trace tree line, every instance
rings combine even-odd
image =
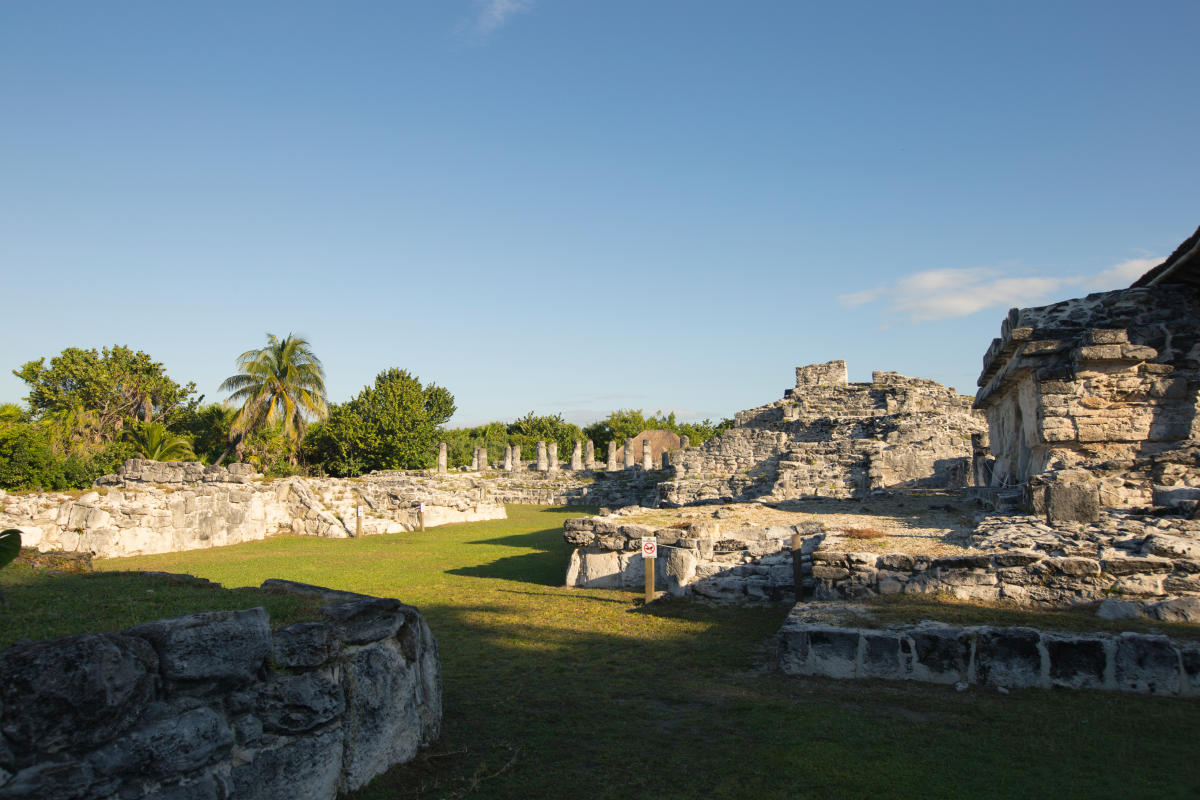
[[[447,441],[450,466],[469,464],[474,447],[487,447],[490,461],[502,459],[505,445],[520,445],[530,458],[537,441],[558,441],[560,454],[568,455],[575,441],[591,439],[602,454],[611,440],[619,442],[646,429],[663,428],[687,435],[695,445],[727,428],[730,422],[677,423],[674,414],[645,416],[641,410],[615,410],[604,420],[581,429],[558,414],[539,416],[532,412],[511,423],[496,422],[468,428],[445,429],[456,408],[452,392],[398,368],[387,368],[348,402],[331,404],[326,397],[324,368],[308,341],[291,333],[282,339],[268,334],[266,346],[243,353],[235,359],[236,371],[219,386],[228,396],[222,403],[206,402],[193,383],[179,384],[149,354],[122,346],[98,349],[67,348],[53,358],[30,361],[12,372],[27,385],[26,407],[0,403],[0,488],[59,490],[89,487],[98,476],[116,471],[124,460],[133,457],[218,464],[230,459],[248,462],[270,476],[301,474],[347,477],[381,469],[420,469],[434,466],[438,441]]]

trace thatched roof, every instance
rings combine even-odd
[[[1184,284],[1200,288],[1200,227],[1176,249],[1166,260],[1143,275],[1133,283],[1131,287],[1141,287],[1162,284]]]

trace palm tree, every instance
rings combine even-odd
[[[192,461],[197,459],[190,442],[187,438],[169,432],[163,424],[155,422],[143,424],[136,428],[128,429],[125,434],[126,440],[133,444],[141,457],[156,461]]]
[[[250,434],[277,421],[281,422],[281,433],[292,445],[291,461],[295,463],[295,448],[303,437],[309,416],[322,420],[328,415],[323,367],[304,338],[290,334],[282,340],[269,333],[267,347],[246,352],[237,358],[238,373],[226,379],[219,388],[232,393],[225,402],[229,406],[241,405],[230,429],[230,446],[217,462],[218,464]]]

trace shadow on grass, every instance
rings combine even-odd
[[[572,796],[593,799],[651,797],[658,799],[798,797],[995,798],[1018,796],[1116,797],[1136,786],[1143,796],[1187,796],[1200,779],[1190,742],[1200,707],[1186,701],[1082,692],[1018,691],[1008,695],[924,684],[789,678],[753,673],[752,653],[773,635],[781,618],[781,610],[713,607],[685,601],[663,604],[655,618],[633,619],[610,606],[586,611],[538,601],[536,592],[507,592],[508,598],[427,609],[442,649],[446,716],[443,736],[428,753],[389,772],[353,797],[359,800],[476,796],[495,799]]]

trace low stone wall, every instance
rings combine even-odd
[[[641,589],[644,581],[644,562],[639,548],[643,537],[655,536],[660,554],[655,560],[656,586],[676,596],[694,595],[716,600],[735,602],[783,601],[795,599],[790,541],[795,532],[805,535],[804,551],[811,552],[820,538],[820,526],[740,527],[732,531],[722,531],[716,522],[697,523],[688,528],[655,527],[627,522],[619,515],[566,520],[563,538],[574,547],[565,580],[567,586],[586,588],[610,588]]]
[[[518,472],[491,471],[429,475],[421,473],[381,472],[365,476],[363,480],[369,483],[391,482],[396,486],[407,486],[409,492],[446,492],[459,497],[475,498],[484,503],[503,505],[507,503],[561,506],[604,506],[616,508],[631,506],[657,507],[659,503],[659,484],[669,476],[667,472],[656,470],[627,469],[613,472],[598,470],[547,472],[526,471]]]
[[[322,620],[271,630],[265,609],[197,614],[140,625],[118,633],[91,633],[20,643],[0,652],[0,796],[7,798],[139,798],[273,800],[335,798],[339,792],[354,790],[392,766],[407,761],[438,736],[441,720],[441,682],[437,643],[418,610],[396,601],[271,581],[266,584],[328,596]]]
[[[813,675],[837,678],[870,678],[1010,688],[1051,687],[1101,689],[1164,695],[1200,695],[1200,644],[1179,644],[1162,635],[1046,632],[1026,627],[1000,628],[988,626],[959,627],[928,622],[898,628],[878,629],[847,627],[805,620],[812,612],[811,607],[797,606],[778,633],[778,654],[781,671],[790,675]]]
[[[795,598],[791,538],[801,534],[802,595],[819,600],[843,600],[883,594],[944,592],[963,600],[990,601],[1005,600],[1033,606],[1057,607],[1096,602],[1112,596],[1153,601],[1200,595],[1200,520],[1137,514],[1132,512],[1105,512],[1096,524],[1051,527],[1030,516],[992,515],[982,518],[968,545],[941,556],[865,551],[866,542],[850,539],[817,523],[800,526],[740,527],[723,532],[716,521],[681,529],[631,524],[620,515],[567,520],[563,538],[575,547],[566,576],[567,586],[638,589],[645,578],[639,540],[654,535],[661,551],[656,564],[656,584],[675,595],[694,595],[728,601],[781,601]]]
[[[199,549],[261,539],[279,532],[334,538],[411,531],[419,526],[423,507],[425,526],[506,518],[502,503],[454,490],[390,479],[386,474],[358,479],[310,479],[294,477],[267,482],[234,464],[228,469],[183,463],[161,463],[130,459],[118,474],[104,478],[96,490],[77,497],[61,493],[11,495],[0,491],[0,526],[21,529],[23,544],[44,551],[88,552],[103,558]]]

